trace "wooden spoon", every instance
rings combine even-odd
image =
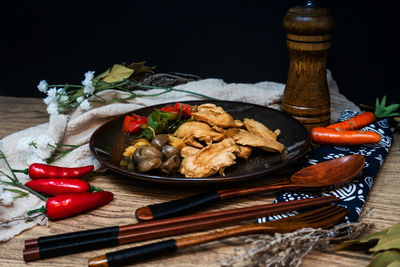
[[[340,186],[348,182],[360,173],[363,168],[365,161],[365,157],[361,155],[350,155],[331,160],[306,167],[296,172],[288,179],[282,182],[269,185],[246,188],[236,188],[226,189],[199,194],[175,200],[143,207],[136,210],[135,215],[139,221],[146,221],[169,217],[176,214],[189,211],[203,205],[238,196],[275,191],[313,190],[321,190]]]

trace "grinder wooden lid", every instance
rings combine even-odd
[[[327,8],[311,6],[296,6],[289,9],[285,15],[283,21],[283,25],[287,33],[298,35],[318,35],[327,34],[331,33],[334,27],[334,20],[332,15],[329,9]]]

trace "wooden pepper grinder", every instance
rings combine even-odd
[[[329,9],[320,7],[316,7],[312,1],[307,1],[306,6],[297,6],[289,9],[284,17],[283,25],[287,33],[287,45],[289,52],[289,66],[287,82],[285,88],[281,105],[283,112],[291,115],[299,121],[309,130],[317,126],[327,126],[330,122],[330,99],[326,76],[326,66],[328,51],[331,45],[331,40],[334,21]]]

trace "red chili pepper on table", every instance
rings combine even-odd
[[[38,209],[30,211],[26,214],[30,215],[34,213],[39,212],[46,213],[47,217],[52,220],[62,219],[85,212],[106,204],[113,200],[114,196],[113,193],[106,191],[102,191],[100,192],[90,192],[69,194],[65,194],[52,197],[48,199],[46,203],[46,207],[42,207]]]
[[[30,165],[28,169],[22,170],[12,170],[15,172],[21,172],[29,175],[31,179],[55,178],[79,178],[83,177],[89,173],[95,168],[92,164],[87,166],[70,168],[66,167],[61,167],[55,166],[39,163],[35,163]]]
[[[79,179],[57,178],[49,178],[47,179],[38,179],[32,180],[24,184],[28,187],[38,192],[43,193],[47,195],[55,195],[75,193],[79,193],[95,191],[103,191],[91,185],[87,182]]]
[[[139,115],[133,114],[131,115],[126,115],[124,119],[123,125],[122,127],[123,131],[127,132],[132,133],[139,131],[141,129],[140,126],[147,123],[147,117],[137,116]]]

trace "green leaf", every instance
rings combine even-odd
[[[381,102],[382,103],[379,103],[379,99],[377,97],[376,102],[375,113],[374,111],[375,116],[380,118],[387,117],[397,116],[400,114],[393,112],[400,108],[400,104],[393,104],[386,107],[386,96],[384,96]]]
[[[385,107],[386,103],[386,94],[382,99],[381,103],[381,107]]]
[[[396,110],[400,107],[400,104],[393,104],[385,108],[385,111],[388,112],[392,112]]]
[[[379,98],[376,98],[375,109],[376,111],[381,109],[380,108]]]
[[[369,264],[368,267],[386,267],[393,262],[398,261],[400,261],[400,251],[398,250],[390,250],[382,252],[381,252],[376,255],[375,256]]]

